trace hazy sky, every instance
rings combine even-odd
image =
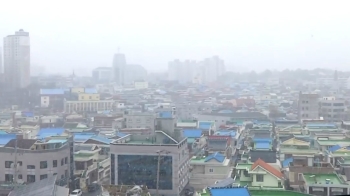
[[[16,1],[2,1],[0,8],[0,36],[3,37],[21,28],[30,32],[32,65],[39,66],[45,66],[47,72],[70,72],[74,69],[82,75],[90,75],[92,69],[99,66],[111,66],[113,54],[117,52],[119,46],[121,52],[125,53],[128,63],[140,64],[153,71],[158,71],[166,70],[168,61],[178,58],[199,60],[214,55],[219,55],[225,62],[228,69],[240,71],[270,69],[299,68],[314,68],[318,67],[350,70],[350,20],[349,1],[301,0],[275,0],[244,1],[240,0],[213,1],[199,0],[178,0],[174,1],[166,0],[103,0],[97,1],[87,0],[18,0]]]

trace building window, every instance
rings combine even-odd
[[[19,174],[18,177],[18,179],[23,179],[23,178],[22,174]]]
[[[42,175],[40,175],[40,180],[42,180],[48,178],[48,175],[46,174]]]
[[[264,175],[260,174],[257,174],[256,177],[256,181],[259,182],[263,182],[264,180]]]
[[[57,167],[57,160],[53,160],[53,167]]]
[[[35,175],[27,175],[27,181],[28,183],[32,183],[35,182]]]
[[[65,159],[65,164],[68,164],[68,157],[65,157],[64,161]]]
[[[12,165],[13,161],[5,161],[5,168],[11,168],[11,163]]]
[[[40,161],[40,169],[46,169],[47,167],[47,161]]]
[[[244,176],[246,177],[250,177],[250,175],[246,169],[244,172]]]
[[[35,165],[27,165],[27,169],[35,169]]]
[[[211,172],[212,174],[213,170],[212,168],[208,170],[210,171],[208,172]]]
[[[13,182],[14,179],[12,174],[5,174],[5,182]]]

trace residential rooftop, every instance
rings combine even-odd
[[[338,184],[336,185],[343,184],[347,184],[336,174],[303,174],[305,181],[308,184]]]

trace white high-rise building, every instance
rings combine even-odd
[[[207,58],[202,61],[198,62],[189,60],[182,62],[180,60],[176,60],[169,62],[168,69],[168,80],[176,80],[182,83],[192,82],[195,83],[208,83],[216,81],[219,77],[225,73],[225,68],[224,61],[217,56],[211,58]]]
[[[13,89],[18,88],[23,88],[27,87],[30,83],[30,42],[29,33],[24,31],[21,29],[14,34],[16,35],[9,35],[4,38],[4,68],[5,82],[8,87]]]

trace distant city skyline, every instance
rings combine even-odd
[[[83,10],[80,2],[68,2],[64,0],[52,6],[37,0],[22,3],[19,7],[16,2],[8,2],[0,11],[0,18],[12,18],[0,21],[0,38],[12,33],[13,29],[23,28],[31,33],[31,58],[32,65],[46,67],[48,73],[55,72],[70,73],[73,69],[77,71],[77,75],[90,75],[92,70],[102,64],[108,65],[112,63],[111,56],[118,51],[128,56],[128,63],[141,65],[151,72],[156,71],[166,71],[168,62],[174,59],[200,59],[216,55],[223,59],[226,63],[227,70],[244,71],[260,71],[266,69],[277,70],[303,68],[307,69],[322,68],[331,68],[341,70],[350,70],[350,58],[348,54],[350,43],[350,30],[346,25],[350,18],[347,8],[343,2],[334,2],[330,3],[312,0],[306,2],[284,1],[270,1],[266,2],[254,1],[254,8],[250,2],[241,1],[227,2],[194,1],[190,2],[182,0],[167,4],[162,1],[152,0],[145,2],[138,2],[137,8],[133,2],[126,1],[119,3],[117,7],[111,1],[100,4],[85,3]],[[41,7],[33,7],[33,1],[38,3]],[[160,6],[164,6],[164,9],[156,9]],[[65,10],[64,17],[60,10]]]

